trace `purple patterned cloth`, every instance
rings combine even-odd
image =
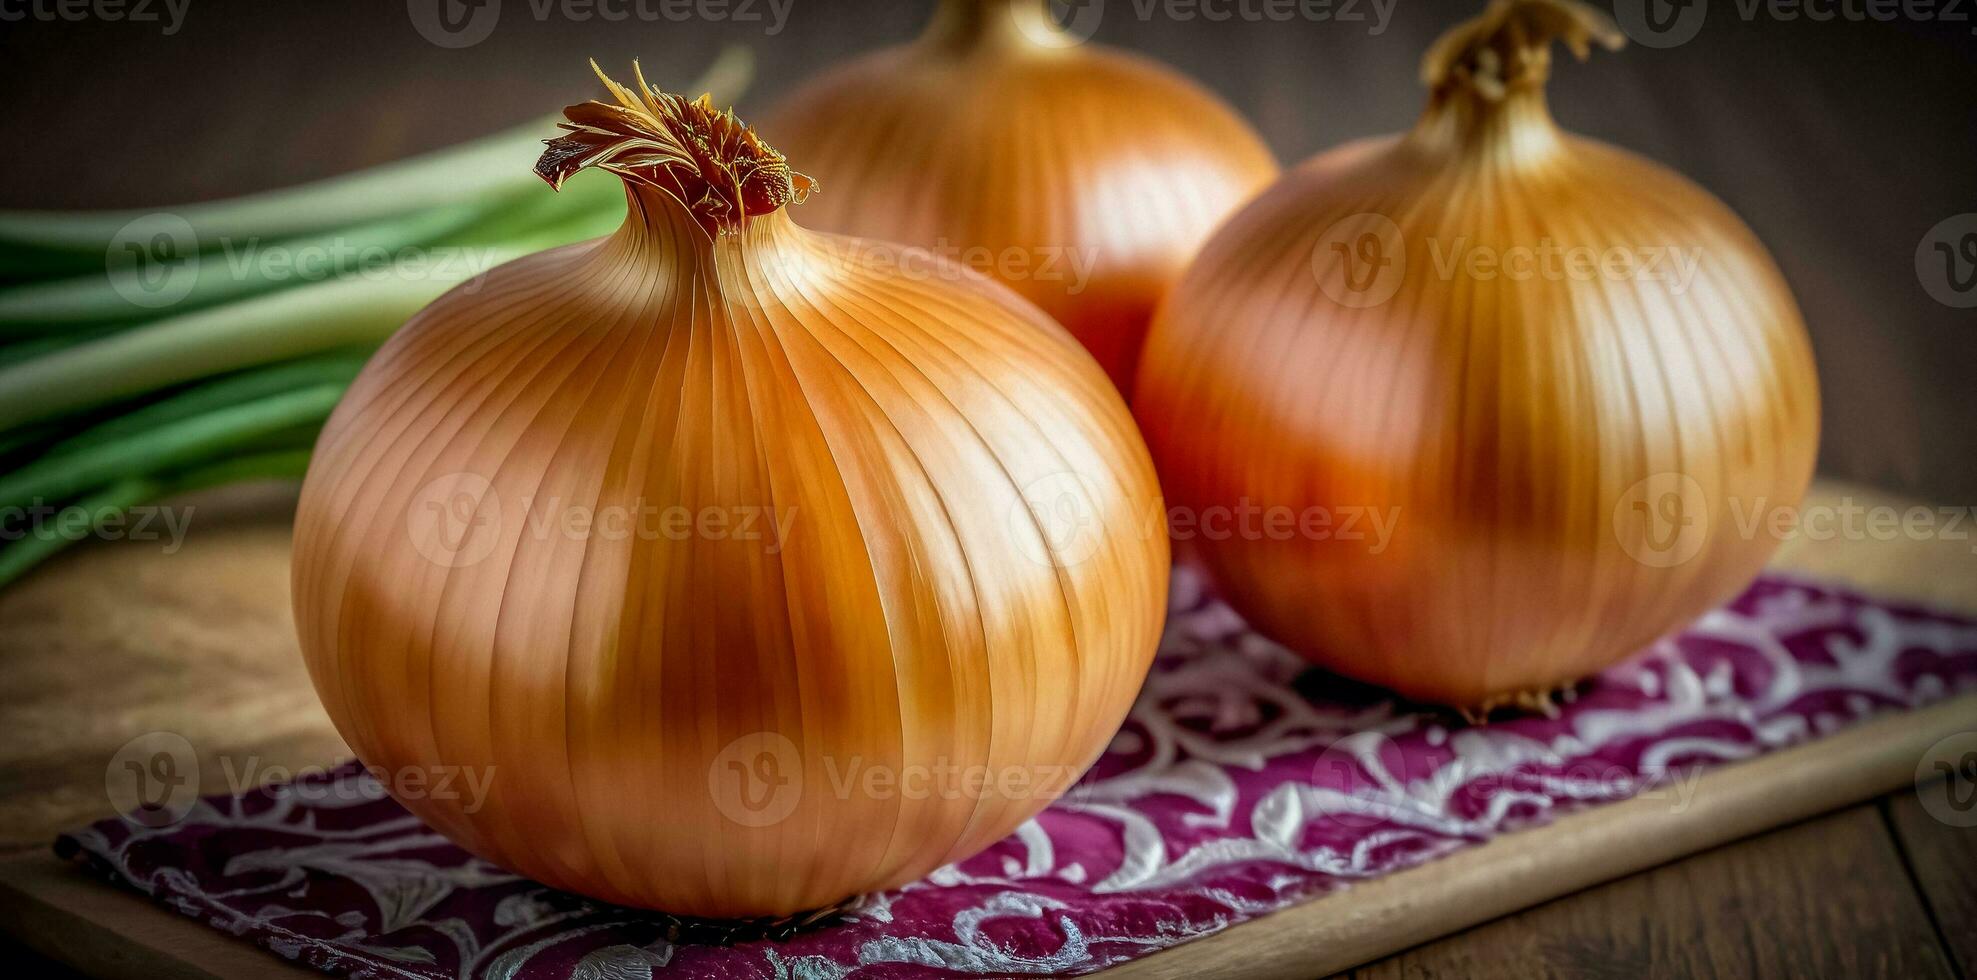
[[[411,818],[354,764],[240,796],[203,799],[182,822],[153,830],[114,817],[62,838],[57,850],[180,911],[289,959],[352,978],[640,978],[1052,976],[1086,973],[1190,940],[1353,882],[1397,871],[1579,807],[1655,792],[1681,808],[1701,769],[1809,740],[1878,713],[1905,710],[1977,688],[1977,622],[1789,579],[1764,577],[1733,603],[1571,692],[1555,718],[1528,716],[1477,727],[1318,671],[1260,636],[1182,572],[1162,652],[1129,719],[1095,769],[1063,799],[990,850],[896,891],[863,898],[844,919],[785,939],[718,947],[668,943],[661,917],[550,890],[471,857]]]

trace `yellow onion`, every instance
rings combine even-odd
[[[998,278],[1051,314],[1091,351],[1122,391],[1127,391],[1153,308],[1215,225],[1278,172],[1272,155],[1243,120],[1213,95],[1151,60],[1089,44],[1050,16],[1048,0],[945,0],[923,37],[852,61],[804,87],[778,110],[768,131],[833,191],[798,215],[806,227],[919,245],[956,258]]]
[[[630,214],[615,235],[506,263],[419,312],[367,365],[323,431],[299,504],[293,576],[296,622],[312,678],[341,735],[413,813],[472,852],[540,881],[609,901],[707,917],[783,916],[911,880],[1001,839],[1094,761],[1124,717],[1158,642],[1169,567],[1166,536],[1141,529],[1158,496],[1152,465],[1124,404],[1095,363],[1049,318],[999,285],[922,253],[799,229],[784,212],[811,184],[729,113],[649,89],[640,77],[636,91],[605,81],[616,102],[578,104],[537,168],[552,184],[588,165],[622,176]]]
[[[1593,41],[1617,49],[1621,35],[1605,16],[1571,0],[1500,0],[1435,44],[1423,63],[1430,105],[1410,133],[1346,144],[1302,164],[1237,214],[1207,243],[1152,327],[1134,403],[1180,524],[1236,608],[1261,630],[1329,668],[1423,699],[1481,709],[1511,701],[1543,706],[1542,694],[1612,663],[1733,594],[1759,569],[1777,540],[1749,519],[1795,508],[1813,471],[1820,406],[1809,343],[1790,291],[1762,245],[1725,205],[1677,174],[1628,152],[1560,131],[1545,108],[1550,41],[1563,40],[1583,59]]]

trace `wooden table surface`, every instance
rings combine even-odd
[[[198,750],[205,792],[218,792],[244,773],[257,780],[347,755],[313,696],[293,640],[287,595],[291,486],[238,487],[177,502],[190,512],[190,533],[172,555],[163,542],[87,543],[0,595],[0,728],[11,736],[0,744],[0,856],[41,851],[56,832],[108,815],[104,766],[120,744],[140,733],[164,729],[184,735]],[[1708,850],[1375,961],[1350,973],[1365,977],[1729,976],[1968,977],[1977,960],[1977,830],[1952,828],[1928,816],[1915,788],[1906,789]],[[1839,540],[1792,539],[1781,551],[1778,564],[1890,594],[1977,612],[1977,559],[1969,540]],[[167,914],[78,877],[50,885],[178,943],[191,939],[246,973],[262,974],[280,964],[215,933],[176,927]],[[1908,505],[1862,487],[1820,485],[1810,506]],[[1440,863],[1418,870],[1414,888],[1440,874],[1460,875],[1459,865]],[[0,929],[18,936],[36,924],[0,913]],[[1977,730],[1977,710],[1965,701],[1955,725]],[[1221,953],[1235,970],[1245,955],[1237,945]],[[1154,957],[1142,975],[1169,975]],[[10,944],[0,954],[33,955]]]

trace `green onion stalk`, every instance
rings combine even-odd
[[[71,543],[114,530],[132,508],[197,489],[250,480],[300,478],[322,424],[370,353],[402,323],[445,290],[531,252],[607,234],[623,220],[624,200],[618,182],[603,172],[549,194],[532,170],[552,123],[542,121],[434,153],[307,185],[179,208],[106,212],[0,211],[0,324],[0,588]],[[730,100],[746,88],[753,65],[747,49],[731,48],[720,54],[694,88]]]

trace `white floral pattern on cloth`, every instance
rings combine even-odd
[[[1352,882],[1397,871],[1572,809],[1656,791],[1678,806],[1699,770],[1805,741],[1866,718],[1977,689],[1977,622],[1799,581],[1767,576],[1726,607],[1571,692],[1556,718],[1522,717],[1478,727],[1318,671],[1251,631],[1190,574],[1178,573],[1164,647],[1130,717],[1099,764],[1067,797],[987,851],[904,888],[862,899],[848,918],[786,938],[724,947],[669,944],[660,917],[553,891],[472,858],[410,817],[355,765],[237,797],[205,798],[184,822],[156,831],[113,818],[61,838],[57,850],[189,916],[331,974],[368,978],[782,978],[1052,976],[1083,974],[1190,940]]]

